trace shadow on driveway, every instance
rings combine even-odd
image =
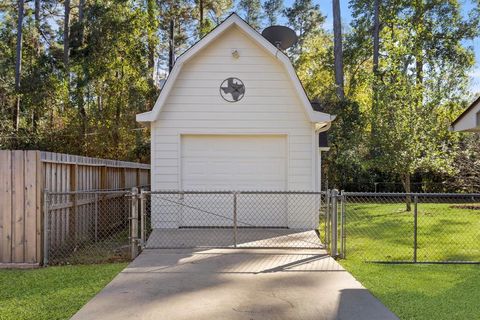
[[[399,319],[374,297],[334,260],[322,250],[244,249],[179,250],[165,249],[147,249],[95,297],[80,310],[72,319],[252,319],[349,319],[387,320]]]

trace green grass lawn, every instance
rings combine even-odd
[[[413,205],[411,213],[405,210],[405,203],[374,203],[369,199],[358,198],[356,202],[347,201],[345,230],[346,238],[346,259],[339,262],[390,309],[402,319],[440,320],[445,319],[480,319],[480,265],[438,264],[388,264],[368,263],[364,261],[413,261],[414,226]],[[451,203],[419,203],[418,208],[417,261],[423,262],[432,261],[480,261],[480,211],[473,206],[465,207],[454,201]]]
[[[347,202],[345,231],[346,235],[346,259],[357,259],[369,261],[413,261],[414,225],[414,219],[413,210],[407,213],[404,203],[357,203]],[[469,208],[458,208],[458,203],[444,203],[440,204],[430,203],[420,203],[418,206],[417,261],[480,261],[480,211]]]
[[[480,265],[473,265],[391,264],[383,264],[367,263],[351,260],[342,260],[341,264],[390,309],[402,319],[440,320],[461,319],[480,319]]]
[[[44,319],[68,319],[109,282],[125,267],[127,263],[116,263],[110,264],[63,266],[29,270],[0,270],[0,320],[10,319],[14,320],[31,319],[39,320]]]

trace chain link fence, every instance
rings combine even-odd
[[[130,240],[130,227],[132,207],[132,200],[136,202],[136,196],[130,191],[100,191],[96,192],[70,192],[58,193],[44,192],[44,265],[51,264],[80,264],[125,261],[131,259]]]
[[[145,205],[142,227],[144,236],[144,244],[146,248],[185,248],[208,247],[292,248],[324,248],[324,243],[319,237],[325,238],[326,230],[326,205],[324,192],[173,192],[144,192],[141,196]]]
[[[340,224],[339,232],[340,238],[340,256],[349,259],[358,259],[374,262],[452,263],[459,262],[480,262],[480,194],[446,194],[398,193],[357,193],[345,192],[338,196]]]
[[[58,193],[45,193],[44,206],[44,264],[95,263],[129,260],[137,256],[140,248],[290,248],[326,249],[331,256],[372,262],[445,263],[480,263],[480,194],[364,193],[330,191],[322,192],[209,192],[149,191],[143,190],[138,193],[135,189],[130,191],[113,191]]]

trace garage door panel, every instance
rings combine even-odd
[[[238,226],[241,227],[286,227],[288,224],[286,212],[288,204],[287,194],[270,194],[255,193],[251,194],[240,194],[237,198],[237,204]]]
[[[286,136],[263,135],[186,135],[182,137],[182,165],[181,170],[183,190],[239,190],[286,190]],[[212,212],[203,212],[200,208],[205,205],[205,198],[196,197],[189,200],[190,206],[183,209],[181,222],[181,226],[231,226],[231,222],[223,215],[232,212],[232,200],[224,198],[220,199],[210,199],[215,205]],[[287,222],[285,210],[278,206],[274,209],[268,207],[269,200],[257,198],[245,204],[239,204],[238,211],[238,219],[244,222],[244,226],[286,226]],[[251,203],[257,201],[257,207]],[[257,208],[262,208],[261,212]]]
[[[183,197],[182,202],[183,212],[182,210],[181,226],[188,227],[188,226],[217,227],[233,227],[233,196],[230,194],[188,194]]]

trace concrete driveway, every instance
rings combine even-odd
[[[169,320],[184,319],[305,319],[352,319],[385,320],[398,318],[392,313],[336,262],[322,250],[314,249],[307,250],[257,249],[214,249],[201,251],[188,249],[147,249],[71,319],[165,319]]]

